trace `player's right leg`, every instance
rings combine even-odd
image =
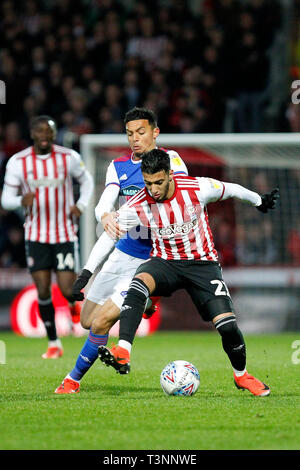
[[[96,360],[98,356],[98,347],[107,345],[109,330],[119,318],[120,312],[120,308],[123,302],[124,295],[126,295],[128,287],[137,267],[143,262],[118,251],[117,249],[109,258],[95,278],[88,292],[81,314],[81,323],[83,327],[90,330],[88,337],[77,359],[75,366],[66,377],[61,386],[56,389],[56,393],[75,393],[71,390],[79,389],[79,385],[80,381]],[[70,386],[69,380],[72,380],[70,392]],[[66,386],[64,383],[67,378]]]
[[[213,323],[222,338],[223,349],[227,354],[233,368],[234,382],[238,389],[247,390],[255,396],[263,397],[270,395],[270,387],[253,376],[249,374],[246,368],[246,348],[243,336],[237,324],[236,318],[232,311],[217,315],[212,319]]]
[[[231,363],[233,370],[235,383],[238,388],[249,390],[254,396],[265,396],[269,395],[270,391],[269,387],[248,373],[246,369],[246,348],[244,338],[237,324],[229,291],[222,277],[221,269],[219,265],[213,263],[206,265],[191,265],[189,272],[185,270],[185,276],[188,276],[189,283],[187,289],[194,303],[203,319],[207,321],[211,321],[221,337],[223,348]]]
[[[38,304],[40,316],[44,324],[48,340],[48,350],[41,356],[46,359],[51,358],[55,359],[61,357],[63,354],[63,350],[60,339],[57,336],[55,321],[55,310],[52,302],[51,291],[51,271],[53,267],[52,263],[51,246],[46,243],[42,243],[26,241],[25,248],[28,267],[36,287],[38,295]]]

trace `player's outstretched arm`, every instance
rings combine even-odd
[[[208,202],[225,200],[229,198],[234,198],[239,200],[242,202],[253,205],[260,211],[264,213],[268,212],[268,210],[275,208],[279,197],[279,189],[277,188],[272,190],[272,191],[261,196],[257,193],[246,188],[238,184],[232,183],[223,182],[219,182],[215,180],[209,179],[210,185],[208,192]]]

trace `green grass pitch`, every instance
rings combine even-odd
[[[271,386],[271,396],[264,398],[256,398],[246,391],[237,390],[233,383],[232,371],[227,357],[223,351],[219,335],[214,332],[160,332],[148,337],[136,338],[131,356],[132,370],[128,376],[121,376],[97,361],[82,381],[80,395],[54,395],[54,390],[72,368],[85,338],[63,337],[65,355],[57,360],[43,360],[41,356],[46,346],[46,339],[34,339],[19,337],[11,333],[3,333],[0,338],[6,345],[6,364],[0,364],[0,449],[32,449],[51,450],[55,449],[140,450],[276,450],[300,449],[300,365],[292,362],[292,343],[300,338],[300,331],[292,334],[246,336],[248,371]],[[167,363],[177,359],[188,360],[194,364],[200,372],[201,382],[197,393],[191,397],[168,397],[161,390],[159,380],[160,372]]]

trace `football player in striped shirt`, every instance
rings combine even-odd
[[[75,279],[78,261],[77,244],[77,220],[81,215],[88,203],[94,187],[93,179],[86,169],[80,156],[76,151],[55,144],[56,130],[56,124],[50,116],[42,115],[34,118],[31,123],[30,129],[33,145],[12,156],[7,163],[3,191],[1,201],[3,208],[7,210],[14,210],[23,207],[25,215],[24,227],[27,264],[38,292],[38,303],[40,315],[45,327],[48,338],[48,349],[41,357],[46,358],[57,358],[62,356],[63,350],[61,342],[57,335],[55,323],[55,313],[51,295],[51,273],[55,270],[58,285],[64,297],[68,300],[72,317],[74,323],[80,321],[80,308],[72,298],[72,286]],[[78,181],[80,189],[79,198],[75,204],[73,193],[73,178]]]
[[[130,353],[133,340],[150,295],[168,296],[183,287],[189,294],[199,313],[205,321],[210,321],[221,335],[223,348],[232,364],[235,384],[238,388],[249,390],[254,396],[268,396],[271,389],[246,371],[246,349],[243,336],[237,324],[230,294],[222,276],[222,272],[210,227],[206,207],[208,203],[234,198],[252,205],[264,213],[274,208],[279,195],[277,189],[262,196],[237,184],[221,182],[210,178],[203,178],[174,175],[168,159],[160,149],[154,149],[143,156],[141,167],[146,186],[115,213],[121,230],[128,230],[137,225],[143,225],[151,229],[152,248],[150,261],[140,265],[130,285],[121,309],[119,343],[111,349],[99,345],[99,358],[107,365],[114,367],[119,373],[126,374],[130,369]],[[109,245],[108,235],[104,233],[98,241],[98,263]],[[97,251],[93,249],[93,261],[95,264]]]
[[[83,327],[90,330],[89,335],[78,357],[74,368],[65,378],[55,392],[60,394],[73,393],[78,393],[80,388],[80,381],[94,363],[98,356],[98,346],[107,344],[109,329],[119,320],[120,309],[132,278],[139,265],[150,257],[151,241],[148,230],[143,227],[136,227],[118,241],[114,249],[100,271],[93,280],[82,308],[81,317],[81,323]],[[117,237],[121,235],[113,215],[110,213],[118,203],[118,207],[144,187],[144,182],[141,170],[141,158],[143,153],[155,148],[159,130],[155,114],[149,109],[135,107],[126,113],[124,122],[131,152],[112,161],[107,169],[105,189],[95,210],[97,220],[101,222],[107,234],[113,237]],[[187,175],[187,168],[178,153],[173,150],[166,150],[162,152],[167,155],[175,175]],[[89,271],[84,269],[77,282],[74,294],[78,300],[83,299],[83,295],[80,291],[87,283],[91,274],[92,267]],[[143,314],[147,317],[152,314],[159,297],[151,297],[148,310]],[[111,250],[115,243],[111,239]]]

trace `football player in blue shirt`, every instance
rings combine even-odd
[[[107,170],[105,189],[95,210],[96,219],[102,223],[104,229],[110,237],[119,239],[114,249],[93,281],[90,287],[81,312],[81,323],[84,329],[90,329],[88,337],[78,357],[74,368],[65,378],[62,383],[54,392],[59,394],[78,393],[80,388],[80,381],[98,357],[98,346],[107,344],[110,329],[119,319],[120,311],[130,283],[138,267],[150,257],[151,243],[148,232],[140,227],[134,229],[122,236],[111,213],[117,203],[121,205],[145,186],[141,170],[141,160],[143,154],[157,147],[156,140],[160,132],[155,114],[151,110],[136,107],[126,113],[124,121],[131,153],[116,159],[111,162]],[[83,295],[81,290],[88,282],[93,270],[83,269],[72,289],[76,300],[83,300]],[[175,174],[188,174],[186,166],[176,151],[166,150],[170,158],[171,167]]]

